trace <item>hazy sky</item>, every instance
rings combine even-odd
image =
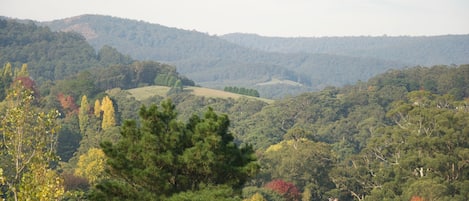
[[[454,34],[469,34],[469,0],[164,0],[132,0],[128,1],[118,0],[0,0],[0,15],[15,18],[45,21],[70,17],[83,14],[99,14],[140,20],[172,27],[193,30],[218,35],[235,32],[252,33],[269,36],[331,36],[386,35],[431,35]]]

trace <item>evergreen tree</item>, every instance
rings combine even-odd
[[[101,103],[99,99],[97,99],[94,104],[94,113],[95,117],[100,118],[101,116]]]
[[[149,108],[142,107],[139,114],[141,119],[138,125],[135,120],[126,121],[121,128],[121,139],[115,144],[107,142],[101,144],[102,148],[108,159],[110,179],[99,183],[91,195],[91,200],[163,200],[178,193],[194,191],[207,192],[202,190],[209,185],[215,186],[224,185],[238,189],[245,183],[248,178],[257,172],[258,167],[253,156],[253,151],[251,147],[239,148],[233,141],[233,137],[228,131],[229,120],[226,115],[218,115],[212,110],[207,111],[204,117],[193,116],[186,125],[176,120],[175,106],[169,101],[164,101],[159,109],[155,104]]]

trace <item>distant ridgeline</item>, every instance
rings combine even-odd
[[[241,87],[241,88],[230,86],[228,86],[224,88],[224,91],[235,93],[243,95],[251,96],[255,97],[259,97],[260,96],[258,91],[254,89],[249,89]]]

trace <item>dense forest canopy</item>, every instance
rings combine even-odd
[[[469,200],[469,194],[469,83],[469,64],[454,65],[418,66],[400,69],[392,69],[363,81],[355,81],[343,86],[325,86],[322,90],[309,92],[269,102],[247,97],[233,98],[217,98],[192,94],[186,87],[197,83],[178,73],[179,68],[155,61],[139,61],[127,56],[112,46],[103,46],[96,52],[83,37],[75,33],[54,32],[27,21],[22,23],[1,19],[0,24],[1,38],[0,61],[4,62],[0,72],[0,115],[1,119],[0,196],[8,200],[141,200],[261,200],[275,201],[370,200]],[[164,96],[156,95],[137,100],[127,89],[150,85],[159,85],[171,89]],[[271,81],[286,82],[287,86],[308,85],[308,81],[288,82],[271,78],[263,87],[272,87]],[[278,70],[286,76],[297,76],[292,72],[258,63],[273,71]],[[292,63],[313,58],[301,53],[296,55]],[[256,92],[242,86],[230,84],[231,90]],[[281,64],[282,54],[275,54],[279,58],[265,57]],[[353,56],[349,58],[338,62],[353,62]],[[249,67],[249,62],[236,57],[242,63]],[[337,57],[330,55],[330,61],[336,61]],[[280,90],[295,90],[286,86]],[[346,76],[348,72],[334,72]]]

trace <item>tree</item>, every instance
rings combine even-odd
[[[56,119],[59,115],[57,111],[51,111],[47,113],[42,112],[38,112],[34,105],[35,100],[31,90],[26,89],[20,81],[16,81],[7,96],[7,107],[6,112],[1,121],[2,130],[1,135],[3,139],[2,144],[2,150],[5,154],[0,167],[3,171],[3,182],[8,188],[8,192],[4,195],[13,196],[8,199],[19,200],[51,200],[58,199],[63,193],[62,181],[50,166],[51,163],[57,160],[55,153],[57,138],[58,127]]]
[[[108,97],[110,96],[105,96],[102,101],[101,109],[103,112],[102,129],[105,130],[116,125],[115,111],[114,108],[112,100]]]
[[[140,121],[138,125],[135,120],[126,121],[121,128],[121,139],[116,143],[105,142],[101,144],[104,152],[108,158],[108,170],[110,179],[100,182],[96,187],[91,196],[91,200],[162,200],[177,193],[203,190],[208,185],[215,186],[226,185],[230,188],[239,189],[252,176],[257,172],[258,168],[254,158],[252,148],[248,146],[240,148],[233,142],[233,137],[228,131],[229,121],[226,115],[218,115],[212,110],[208,110],[202,118],[194,115],[186,125],[176,120],[177,115],[174,109],[176,107],[169,101],[164,101],[160,108],[153,104],[150,108],[142,107],[140,111]]]
[[[80,156],[75,171],[74,175],[86,178],[91,185],[93,185],[97,183],[104,175],[105,161],[105,157],[104,153],[101,149],[95,148],[90,148],[87,153],[84,154]]]
[[[78,107],[75,102],[75,100],[72,96],[68,95],[65,95],[61,93],[60,92],[57,96],[57,98],[59,101],[64,111],[67,112],[67,115],[76,114],[77,111],[78,113]]]
[[[30,170],[23,175],[21,182],[20,190],[18,193],[18,200],[36,200],[41,201],[60,200],[64,193],[63,179],[59,176],[55,170],[48,168],[48,164],[38,164],[34,163],[30,165]]]
[[[11,83],[13,79],[12,67],[10,63],[6,63],[1,72],[0,77],[0,100],[3,100],[6,96],[6,92],[10,86]]]
[[[79,110],[79,114],[78,114],[80,130],[81,134],[84,135],[89,122],[89,105],[88,100],[86,95],[83,95],[81,99],[81,102]]]
[[[300,200],[301,194],[297,187],[292,183],[288,182],[286,182],[280,179],[277,179],[270,182],[265,185],[265,188],[270,189],[278,193],[284,197],[287,201],[296,201]]]

